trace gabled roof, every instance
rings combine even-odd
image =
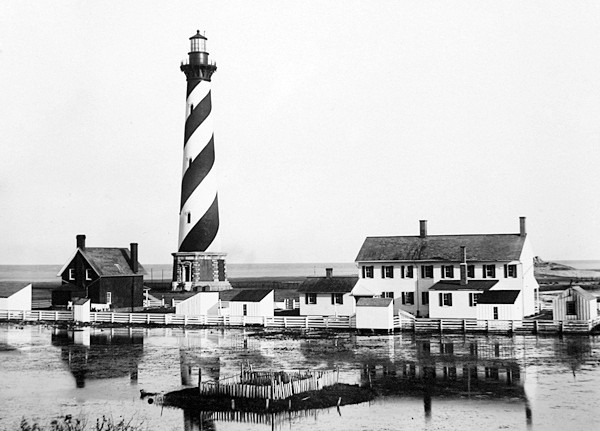
[[[430,235],[423,238],[419,236],[401,236],[367,237],[364,242],[355,260],[359,262],[382,261],[450,261],[461,262],[461,246],[466,246],[467,261],[514,261],[519,260],[525,239],[525,237],[518,234],[475,234],[473,235]]]
[[[233,302],[259,302],[263,300],[268,294],[272,292],[272,290],[258,289],[245,289],[240,291],[240,292],[228,301]]]
[[[356,306],[358,307],[362,306],[379,307],[387,307],[393,302],[393,298],[359,298],[357,301]]]
[[[15,281],[0,281],[0,298],[7,298],[9,297],[30,285],[30,283]]]
[[[351,294],[356,297],[371,297],[376,295],[376,293],[372,290],[367,287],[366,287],[364,282],[362,282],[362,279],[359,279],[353,288]]]
[[[346,293],[351,292],[358,280],[358,276],[345,276],[339,277],[307,277],[298,289],[298,293]]]
[[[468,284],[464,285],[460,285],[460,280],[448,280],[446,281],[439,281],[429,288],[430,291],[486,291],[488,290],[498,283],[498,280],[468,280]]]
[[[480,295],[477,301],[477,304],[514,304],[516,300],[520,293],[520,290],[489,290]]]
[[[60,277],[75,257],[77,253],[81,254],[99,276],[103,277],[120,276],[142,275],[146,273],[145,269],[138,263],[138,272],[134,273],[131,268],[130,250],[126,248],[89,247],[88,247],[84,249],[77,248],[73,255],[61,269],[58,274]]]
[[[575,293],[583,299],[586,300],[597,300],[596,296],[579,286],[573,286],[565,290],[558,295],[557,296],[561,298],[565,298],[569,296],[571,296],[571,294]]]

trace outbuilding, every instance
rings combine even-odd
[[[588,292],[579,286],[575,286],[567,289],[555,297],[553,301],[553,320],[591,320],[598,317],[597,298],[592,294]]]
[[[393,312],[393,298],[358,298],[356,304],[356,329],[389,330],[387,331],[393,330],[393,321],[394,317]]]
[[[180,315],[196,316],[209,315],[215,316],[219,314],[219,292],[215,291],[207,291],[203,292],[199,292],[175,305],[175,314]]]
[[[517,290],[495,290],[491,289],[481,294],[478,299],[476,307],[478,320],[521,320],[523,317],[522,301],[520,299],[521,291]]]
[[[229,300],[229,312],[230,316],[270,317],[274,317],[274,295],[273,290],[257,289],[245,289],[242,290]]]
[[[19,282],[5,281],[7,282],[0,282],[0,310],[11,310],[30,311],[32,303],[32,284],[26,284]]]
[[[91,322],[91,301],[86,298],[82,298],[74,301],[73,305],[74,321],[77,322]]]

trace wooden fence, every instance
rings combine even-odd
[[[315,390],[319,390],[337,383],[339,374],[336,370],[319,371],[290,373],[284,372],[244,372],[240,375],[231,377],[214,382],[203,382],[199,384],[199,394],[204,395],[226,395],[231,397],[271,399],[275,400],[288,398],[293,395]]]
[[[279,328],[350,330],[356,329],[356,320],[354,316],[261,316],[194,316],[154,313],[132,313],[90,312],[90,323],[140,324],[220,326],[243,326],[252,325]],[[464,319],[408,319],[395,315],[393,328],[404,331],[429,332],[467,333],[472,332],[507,333],[587,333],[600,324],[600,317],[590,321],[567,320],[563,321],[543,320],[486,320]],[[0,310],[0,320],[27,321],[73,321],[73,311],[35,310],[30,311],[8,310]]]

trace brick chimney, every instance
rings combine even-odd
[[[420,220],[420,237],[422,238],[426,238],[427,236],[427,220]]]
[[[133,273],[137,273],[138,271],[138,244],[136,243],[130,243],[130,250],[131,268]]]
[[[327,279],[331,279],[332,278],[333,268],[326,268],[326,277]]]
[[[522,216],[518,219],[520,219],[520,236],[522,236],[522,237],[526,236],[526,217]]]
[[[460,246],[461,253],[460,274],[460,285],[465,287],[468,283],[467,263],[466,258],[466,246]]]
[[[80,234],[76,236],[76,247],[82,249],[82,250],[85,249],[85,244],[86,236],[82,234]]]

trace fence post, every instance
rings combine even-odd
[[[287,328],[287,317],[284,316],[283,321],[284,319],[284,328]]]
[[[441,334],[443,331],[443,319],[440,319],[439,322],[439,330]]]
[[[188,318],[187,314],[185,315],[184,316],[184,325],[185,327],[188,323]]]
[[[133,321],[133,314],[131,313],[129,313],[129,320],[128,318],[129,323],[132,323]]]
[[[114,323],[114,314],[116,313],[112,312],[111,313],[111,323]]]
[[[538,333],[538,321],[536,320],[534,320],[534,327],[533,331],[535,335],[536,334]]]
[[[305,316],[305,329],[308,329],[309,327],[308,316]]]
[[[40,310],[38,310],[38,321],[41,321],[42,319],[42,311]]]
[[[54,320],[57,321],[58,321],[58,311],[55,311],[54,316]],[[10,312],[9,314],[9,320],[10,318]]]
[[[263,316],[263,327],[267,327],[267,316]]]
[[[466,333],[466,319],[463,319],[463,333]]]

